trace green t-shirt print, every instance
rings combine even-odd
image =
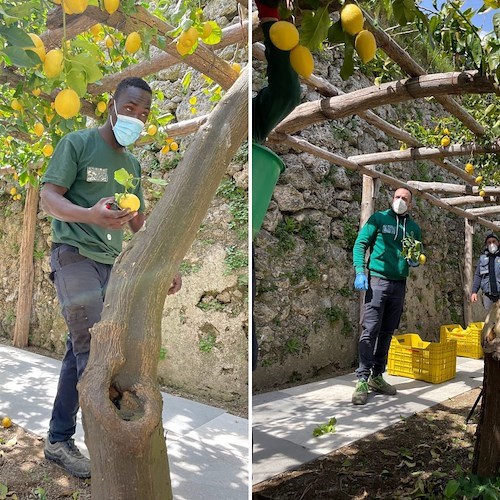
[[[50,183],[67,188],[65,197],[74,204],[87,208],[91,207],[102,198],[112,196],[117,192],[123,192],[123,187],[114,180],[114,171],[124,168],[135,177],[140,178],[141,170],[138,160],[127,150],[115,150],[104,141],[96,127],[70,133],[63,137],[56,147],[41,183]],[[109,230],[90,224],[64,222],[54,218],[52,222],[52,242],[63,243],[77,247],[82,255],[101,263],[112,264],[122,250],[123,230]],[[140,184],[134,191],[141,201],[141,212],[144,207],[144,201]]]

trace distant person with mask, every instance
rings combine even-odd
[[[357,290],[366,290],[361,326],[362,330],[359,341],[359,365],[356,371],[358,380],[351,402],[356,405],[366,404],[370,389],[386,395],[396,395],[396,388],[385,381],[382,375],[385,371],[388,353],[393,332],[399,325],[404,303],[406,288],[406,280],[409,274],[409,267],[416,267],[419,263],[406,259],[401,255],[403,238],[410,236],[421,241],[421,229],[410,217],[409,212],[412,207],[412,193],[403,187],[395,191],[391,209],[374,213],[359,232],[353,248],[353,262],[356,274],[354,285]],[[365,260],[368,250],[370,255],[366,264]]]
[[[499,239],[495,234],[491,233],[486,236],[485,243],[485,248],[483,253],[480,257],[476,269],[473,281],[470,299],[474,304],[478,299],[478,292],[480,288],[483,296],[483,305],[486,311],[490,310],[495,302],[499,301],[500,295],[500,256]]]

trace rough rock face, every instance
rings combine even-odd
[[[357,364],[357,342],[359,334],[360,304],[359,294],[353,287],[352,249],[359,227],[362,178],[360,174],[328,163],[307,153],[293,151],[278,142],[268,145],[280,155],[287,168],[280,177],[261,230],[254,242],[257,289],[254,308],[256,330],[260,345],[258,369],[252,374],[254,391],[262,391],[315,377],[351,372]],[[418,200],[411,214],[422,227],[427,264],[412,271],[408,280],[406,304],[398,333],[418,333],[425,339],[438,342],[440,324],[463,323],[463,306],[462,277],[464,238],[464,221]],[[329,151],[344,157],[365,153],[399,149],[399,143],[356,116],[332,122],[319,124],[304,129],[299,135]],[[423,101],[398,106],[379,108],[374,111],[395,125],[412,119],[428,127],[441,110]],[[440,168],[424,161],[403,164],[375,165],[377,169],[401,179],[413,179],[458,182]],[[333,54],[331,59],[323,57],[317,67],[322,76],[346,92],[369,85],[369,81],[361,74],[342,82],[338,76],[337,58]],[[390,207],[392,190],[382,186],[376,208],[380,210]],[[318,100],[318,94],[303,87],[303,100]],[[484,313],[481,306],[474,306],[475,321],[483,321]],[[477,228],[476,240],[482,242],[485,228]],[[262,75],[257,73],[253,88],[260,88]],[[254,69],[263,71],[262,63],[256,63]]]

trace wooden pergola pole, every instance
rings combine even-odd
[[[20,249],[19,266],[19,288],[16,315],[16,321],[14,329],[13,342],[14,346],[19,347],[24,347],[28,346],[29,328],[32,307],[33,289],[34,267],[33,259],[36,224],[38,208],[39,194],[39,188],[28,184],[26,199],[24,210],[22,238]]]
[[[464,259],[464,279],[463,286],[464,308],[464,314],[465,328],[472,322],[472,305],[470,299],[471,287],[473,279],[473,271],[472,258],[474,226],[472,222],[468,219],[464,219],[465,226]]]

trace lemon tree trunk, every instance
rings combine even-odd
[[[101,499],[141,498],[152,500],[172,498],[167,453],[162,421],[162,400],[157,381],[157,367],[161,342],[161,319],[167,292],[183,258],[189,249],[214,196],[230,160],[247,136],[248,100],[248,71],[243,71],[240,77],[210,115],[206,123],[199,130],[177,169],[175,177],[147,220],[145,228],[137,233],[117,260],[111,276],[100,322],[93,327],[89,362],[79,385],[85,440],[90,453],[92,478],[92,498]],[[118,400],[119,409],[111,400]]]

